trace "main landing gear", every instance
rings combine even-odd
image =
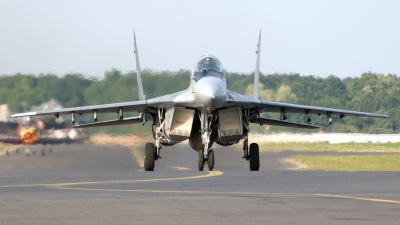
[[[144,163],[144,167],[145,171],[154,171],[155,163],[155,161],[161,158],[159,152],[160,148],[159,150],[153,143],[147,143],[145,146]]]
[[[199,171],[203,171],[204,165],[207,162],[209,170],[210,171],[212,171],[214,169],[215,161],[214,152],[211,148],[210,150],[208,150],[207,158],[205,158],[204,150],[199,150],[198,153],[198,167]]]
[[[249,163],[250,171],[259,171],[260,164],[259,155],[259,147],[257,143],[254,143],[250,144],[250,150],[248,147],[248,141],[247,136],[244,140],[243,138],[243,146],[244,154],[243,158],[250,162]]]

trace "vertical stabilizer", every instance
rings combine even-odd
[[[260,54],[261,36],[261,31],[260,29],[259,40],[257,46],[257,52],[256,50],[257,58],[255,72],[254,80],[253,93],[253,98],[257,99],[261,99],[261,96],[260,98],[258,90],[259,84],[259,76],[260,58]]]
[[[136,68],[137,78],[138,88],[139,96],[139,100],[146,100],[146,96],[144,94],[142,81],[142,77],[139,62],[139,60],[137,46],[136,42],[135,31],[134,32],[134,50],[136,62]]]

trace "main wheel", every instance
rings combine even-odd
[[[250,171],[259,171],[260,164],[259,157],[259,147],[257,143],[252,143],[250,146],[250,157],[249,161],[250,167]]]
[[[212,171],[214,168],[215,163],[214,152],[213,150],[209,150],[208,155],[207,163],[208,165],[209,171]]]
[[[198,153],[198,167],[199,171],[203,171],[205,161],[204,158],[204,150],[199,150]]]
[[[155,145],[152,143],[146,143],[145,147],[144,162],[144,167],[145,171],[154,171],[155,161]]]

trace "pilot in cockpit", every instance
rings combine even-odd
[[[196,72],[200,72],[200,74],[204,76],[205,75],[212,71],[214,75],[215,72],[222,73],[222,67],[220,63],[217,59],[210,57],[205,57],[198,61],[198,62],[195,69]]]
[[[202,73],[206,73],[210,70],[213,70],[212,66],[212,62],[210,58],[206,58],[204,61],[203,70],[202,68]]]

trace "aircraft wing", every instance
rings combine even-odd
[[[329,108],[312,106],[293,104],[277,102],[263,101],[246,96],[235,92],[229,91],[228,94],[226,107],[240,107],[244,109],[255,109],[260,112],[274,112],[281,113],[279,112],[308,114],[327,115],[328,113],[331,115],[337,115],[341,117],[346,116],[374,117],[381,118],[388,118],[388,115],[370,113],[354,111],[345,110]]]
[[[118,125],[129,124],[142,123],[147,120],[151,120],[153,119],[149,112],[149,111],[158,112],[154,109],[160,108],[164,108],[174,106],[185,106],[186,101],[178,99],[174,99],[175,95],[180,94],[180,91],[174,95],[168,95],[153,99],[137,101],[107,104],[87,106],[68,108],[59,109],[55,110],[49,110],[37,111],[15,114],[11,115],[12,118],[17,117],[31,116],[48,115],[53,115],[57,116],[65,114],[92,114],[95,112],[100,113],[118,113],[120,109],[124,112],[142,112],[143,116],[118,119],[116,120],[102,121],[90,123],[80,124],[72,126],[81,128],[86,127],[94,127],[105,126]],[[192,100],[187,101],[192,103]]]
[[[339,115],[340,117],[349,116],[371,117],[384,118],[388,118],[388,115],[370,113],[354,111],[336,109],[330,108],[311,106],[292,104],[276,102],[262,101],[260,106],[261,112],[280,112],[284,111],[288,113],[301,113],[316,114],[320,115],[322,114]]]
[[[136,101],[128,102],[116,103],[97,105],[87,106],[68,108],[53,110],[47,110],[30,112],[15,114],[11,115],[12,118],[17,117],[29,116],[46,115],[58,115],[75,113],[76,114],[84,114],[93,113],[95,110],[98,113],[118,113],[119,109],[123,109],[124,112],[142,111],[147,108],[147,103],[145,99],[141,101]]]

